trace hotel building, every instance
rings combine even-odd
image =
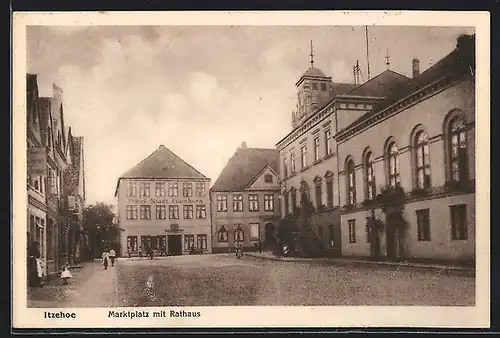
[[[210,180],[167,148],[161,145],[156,151],[124,174],[118,179],[115,196],[118,200],[118,224],[123,230],[121,244],[121,251],[124,255],[129,247],[133,255],[137,255],[140,249],[144,251],[149,247],[158,252],[164,247],[170,255],[180,255],[189,253],[193,247],[198,253],[211,253],[211,239],[208,191]]]
[[[260,241],[263,248],[272,246],[276,237],[277,228],[280,217],[280,210],[278,202],[279,192],[278,170],[279,162],[279,152],[275,149],[248,148],[244,141],[233,155],[210,190],[212,217],[212,249],[214,253],[231,251],[237,244],[249,249],[255,249]]]

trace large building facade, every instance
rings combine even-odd
[[[238,245],[249,250],[256,249],[260,243],[263,248],[272,246],[276,237],[277,228],[280,217],[279,196],[278,162],[279,152],[274,149],[248,148],[244,141],[231,158],[210,190],[212,230],[212,249],[214,253],[231,251]]]
[[[141,249],[144,253],[149,247],[158,253],[164,248],[169,255],[180,255],[190,253],[193,249],[198,253],[211,253],[211,239],[208,191],[210,180],[164,146],[162,144],[158,149],[136,166],[121,176],[118,180],[115,196],[118,204],[118,224],[123,231],[121,235],[121,250],[122,254],[130,250],[132,255],[137,255]]]
[[[280,169],[282,213],[285,217],[297,217],[301,198],[307,196],[315,206],[311,221],[313,229],[327,250],[347,256],[373,256],[399,259],[414,258],[474,260],[474,190],[474,36],[462,36],[457,41],[457,49],[420,75],[418,60],[412,60],[413,78],[408,78],[389,69],[361,85],[335,84],[312,64],[297,83],[298,97],[297,110],[292,113],[292,131],[276,145],[280,154]],[[329,91],[328,100],[322,91]]]

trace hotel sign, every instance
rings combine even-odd
[[[47,167],[46,151],[45,147],[28,147],[28,170],[31,175],[46,175]]]
[[[206,201],[202,199],[193,199],[187,198],[183,199],[175,198],[162,198],[158,199],[154,198],[142,198],[140,199],[128,199],[128,203],[131,204],[170,204],[174,205],[183,204],[206,204]]]

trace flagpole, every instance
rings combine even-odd
[[[368,35],[368,26],[365,26],[365,30],[366,46],[366,50],[367,66],[368,80],[370,80],[370,70],[369,53]]]

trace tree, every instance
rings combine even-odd
[[[96,204],[87,206],[83,211],[83,220],[84,228],[88,231],[91,249],[94,255],[100,256],[105,246],[116,241],[117,236],[119,236],[119,229],[113,222],[114,218],[113,207],[112,205],[108,205],[102,202],[97,202]]]

